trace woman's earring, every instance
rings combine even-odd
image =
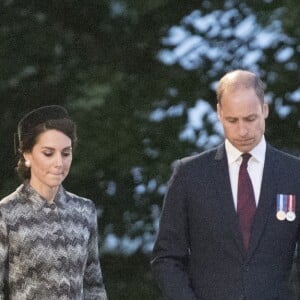
[[[25,166],[28,168],[30,168],[31,164],[30,165],[30,161],[26,160],[25,161]]]

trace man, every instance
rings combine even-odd
[[[169,300],[267,300],[273,299],[286,300],[296,299],[291,290],[289,281],[296,245],[299,238],[300,210],[300,160],[277,150],[267,143],[264,136],[265,120],[268,115],[268,107],[264,100],[264,84],[256,75],[247,71],[237,70],[227,74],[220,80],[217,91],[217,113],[224,129],[225,143],[216,148],[179,161],[171,178],[165,198],[160,224],[159,233],[153,250],[152,269],[165,298]]]

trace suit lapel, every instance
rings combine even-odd
[[[218,198],[220,202],[218,206],[220,210],[220,214],[224,214],[224,220],[228,223],[223,226],[229,226],[235,243],[241,254],[241,259],[245,255],[245,251],[244,251],[241,232],[240,233],[238,218],[235,210],[234,205],[231,187],[228,168],[227,158],[224,145],[217,148],[215,159],[216,167],[216,172],[214,172],[216,187],[218,194]]]
[[[249,249],[247,257],[250,258],[254,252],[258,245],[260,239],[265,228],[267,221],[270,216],[270,208],[274,203],[275,199],[273,199],[276,192],[276,178],[274,174],[276,174],[276,161],[271,147],[267,145],[267,149],[263,174],[260,197],[257,209],[254,217],[252,231],[250,241]]]

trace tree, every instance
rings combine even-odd
[[[94,200],[99,210],[99,228],[103,253],[107,251],[124,254],[149,252],[154,238],[163,197],[173,161],[180,157],[201,151],[218,143],[223,139],[215,114],[215,83],[226,71],[236,68],[246,68],[258,72],[267,83],[271,112],[268,122],[268,139],[275,145],[297,154],[300,148],[299,129],[299,51],[298,6],[295,0],[283,1],[193,1],[156,0],[143,2],[135,0],[113,1],[3,1],[0,5],[1,22],[0,39],[1,62],[0,83],[1,124],[0,135],[2,141],[0,187],[2,197],[14,190],[17,184],[14,168],[16,161],[13,151],[13,139],[17,123],[23,114],[35,107],[47,104],[64,104],[78,125],[79,143],[75,153],[72,171],[65,184],[67,189]],[[201,120],[197,126],[190,122],[191,108],[200,107],[196,114]],[[108,273],[110,268],[104,259],[104,266]]]

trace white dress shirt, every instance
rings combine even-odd
[[[256,205],[258,205],[261,187],[265,159],[266,147],[266,142],[264,136],[263,136],[259,144],[255,148],[250,151],[251,157],[248,162],[248,167],[247,169],[252,182],[253,187],[255,196]],[[236,148],[226,139],[225,142],[225,147],[227,155],[231,188],[233,196],[235,210],[237,207],[237,197],[238,181],[239,169],[242,161],[241,152]]]

